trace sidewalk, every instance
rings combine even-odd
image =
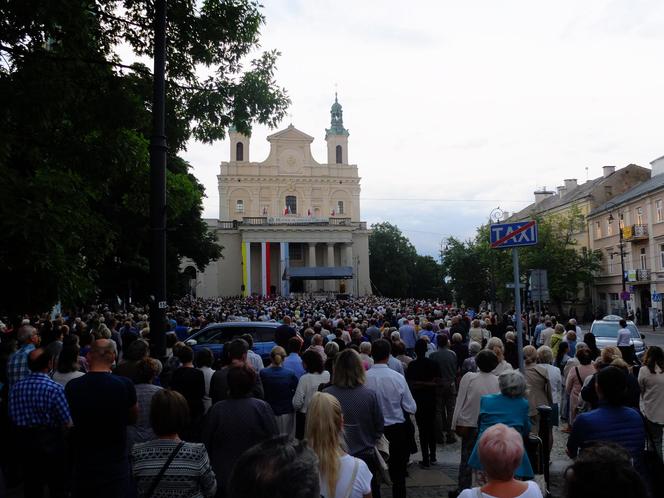
[[[455,444],[438,445],[436,454],[438,462],[429,469],[423,470],[417,464],[421,458],[420,453],[411,456],[411,464],[408,469],[409,475],[407,479],[408,498],[447,498],[447,492],[457,488],[458,468],[461,448],[459,440]],[[550,491],[553,498],[562,498],[564,482],[563,476],[565,469],[573,462],[565,455],[565,448],[567,440],[567,435],[561,432],[554,426],[554,442],[552,450],[550,467],[551,487]],[[381,491],[383,498],[391,498],[391,488],[383,487]]]

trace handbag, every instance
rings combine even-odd
[[[171,453],[158,474],[152,482],[148,491],[145,495],[146,497],[151,498],[163,476],[177,454],[183,446],[185,442],[181,441],[174,449]]]
[[[648,428],[648,424],[644,416],[644,424],[646,435],[646,448],[643,453],[644,464],[651,482],[652,489],[657,490],[664,489],[664,462],[660,453],[659,455],[656,446]]]

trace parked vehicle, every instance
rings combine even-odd
[[[276,328],[281,324],[274,322],[262,322],[236,321],[234,322],[213,323],[189,337],[185,342],[195,351],[204,347],[209,348],[213,353],[216,358],[220,358],[223,352],[224,344],[245,334],[251,334],[254,343],[252,349],[255,352],[263,359],[264,364],[269,364],[271,350],[276,345],[274,341]]]
[[[608,315],[599,320],[593,321],[590,331],[595,335],[597,346],[600,350],[608,346],[616,346],[617,342],[617,337],[620,326],[619,321],[623,318],[617,315]],[[634,346],[636,356],[641,362],[646,350],[645,335],[641,334],[633,321],[627,321],[627,328],[631,333],[631,342]]]

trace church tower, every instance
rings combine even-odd
[[[327,141],[328,155],[328,164],[348,164],[348,140],[349,132],[343,127],[343,114],[342,107],[338,102],[337,95],[335,91],[335,101],[331,108],[331,127],[326,130],[325,140]]]
[[[249,162],[249,156],[250,136],[245,135],[237,131],[235,127],[232,125],[229,129],[230,149],[230,162]]]

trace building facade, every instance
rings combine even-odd
[[[651,170],[634,164],[631,164],[616,170],[616,166],[603,166],[602,171],[602,176],[589,180],[582,184],[578,183],[576,179],[565,179],[564,184],[558,187],[556,192],[550,191],[544,188],[534,193],[535,201],[525,208],[511,216],[509,220],[518,221],[539,217],[544,218],[558,216],[565,217],[575,212],[583,216],[584,222],[577,225],[576,232],[572,234],[576,249],[580,251],[594,250],[592,229],[589,216],[601,206],[621,196],[650,179]],[[572,307],[579,318],[589,315],[593,311],[593,290],[589,287],[580,287],[576,296],[570,296],[563,304],[563,313],[569,313]]]
[[[642,324],[648,323],[651,308],[662,310],[658,295],[664,292],[664,157],[652,161],[651,178],[596,208],[587,216],[591,249],[602,252],[602,268],[595,280],[594,299],[600,313],[623,314],[625,307],[639,317]],[[629,295],[627,300],[622,300],[623,278],[626,291]]]
[[[348,130],[344,128],[342,107],[336,97],[331,109],[331,126],[326,130],[327,162],[321,165],[312,157],[311,146],[314,138],[291,126],[267,137],[270,147],[269,156],[262,162],[250,162],[250,137],[231,129],[230,134],[230,161],[221,163],[218,179],[219,199],[219,219],[206,220],[223,248],[222,258],[208,266],[195,280],[195,294],[200,297],[267,295],[287,295],[305,293],[366,295],[372,293],[369,277],[368,231],[360,212],[360,179],[357,166],[348,162]]]

